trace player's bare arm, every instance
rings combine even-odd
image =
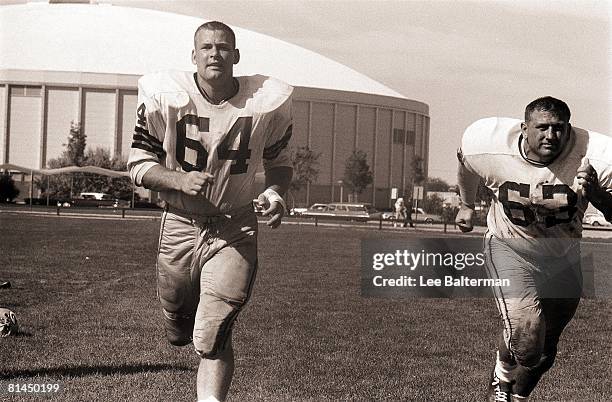
[[[473,218],[475,207],[475,200],[480,177],[472,172],[464,166],[461,155],[459,155],[460,159],[458,174],[458,184],[461,200],[461,205],[456,217],[455,223],[463,233],[473,231]]]
[[[600,186],[597,172],[590,163],[589,158],[583,158],[581,165],[578,169],[576,176],[578,184],[582,190],[584,195],[595,208],[602,212],[608,221],[612,222],[612,194],[610,193],[604,188]]]
[[[271,218],[267,221],[267,225],[273,228],[277,228],[281,223],[283,217],[286,211],[286,205],[281,197],[287,192],[293,173],[293,168],[282,166],[267,169],[265,173],[265,178],[266,190],[258,196],[258,202],[261,207],[265,208],[262,215]]]
[[[205,187],[214,182],[214,177],[209,173],[193,171],[189,172],[181,172],[168,169],[160,165],[156,165],[149,169],[144,175],[142,179],[142,183],[145,188],[157,191],[166,191],[170,190],[179,191],[189,195],[196,195],[202,192]]]

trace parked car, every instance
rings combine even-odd
[[[602,213],[598,211],[599,212],[590,212],[585,214],[583,218],[583,223],[586,224],[594,226],[612,226],[612,223],[611,223],[607,221]]]
[[[371,204],[365,204],[368,206],[369,210],[370,219],[373,220],[389,220],[394,219],[395,214],[394,213],[391,209],[388,209],[378,210],[370,205]]]
[[[424,222],[428,224],[439,223],[443,221],[442,217],[439,215],[426,213],[422,208],[412,208],[412,220],[415,222]]]
[[[62,202],[63,207],[69,206],[80,207],[87,207],[110,208],[122,208],[129,207],[129,201],[118,199],[109,194],[92,192],[82,192],[79,196],[66,202]]]
[[[376,212],[370,214],[371,219],[393,220],[395,219],[395,212],[391,209],[386,208],[380,211],[376,211]]]
[[[319,203],[315,203],[306,210],[309,211],[323,211],[327,209],[328,205],[328,204]],[[305,210],[304,212],[306,212]]]
[[[289,213],[290,216],[301,216],[302,214],[308,210],[308,208],[300,207],[295,207],[290,210]]]
[[[393,211],[384,211],[380,213],[383,220],[390,220],[395,219],[395,212]]]
[[[370,218],[370,212],[372,208],[370,204],[358,203],[330,203],[328,204],[314,204],[301,214],[302,216],[309,217],[331,218],[361,221],[368,221]]]
[[[23,203],[23,204],[28,205],[37,205],[46,206],[48,201],[49,206],[50,205],[55,205],[58,201],[57,199],[53,198],[49,198],[49,200],[46,200],[48,199],[44,197],[42,198],[24,198]],[[13,202],[16,203],[18,202]]]

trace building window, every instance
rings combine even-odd
[[[406,139],[405,131],[401,129],[394,129],[393,132],[393,143],[396,144],[404,144]]]
[[[401,129],[394,129],[393,132],[393,143],[395,144],[399,144],[404,145],[402,144],[414,145],[415,143],[415,135],[414,131],[408,130],[410,131],[406,131]]]
[[[40,97],[41,93],[42,87],[27,86],[11,86],[11,96],[24,97]]]
[[[408,130],[406,133],[406,141],[407,145],[415,145],[415,132],[411,130]]]

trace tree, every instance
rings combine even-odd
[[[292,153],[293,175],[292,181],[290,184],[290,190],[296,192],[305,187],[309,184],[316,181],[319,173],[318,160],[320,156],[320,153],[316,153],[307,147],[299,147]]]
[[[296,193],[311,183],[316,181],[319,173],[318,160],[321,154],[314,152],[306,146],[298,147],[292,154],[293,176],[289,188],[288,194],[291,198],[293,207],[295,207],[295,199],[293,193]]]
[[[346,162],[343,182],[355,196],[362,193],[365,188],[373,182],[373,174],[367,162],[367,155],[364,151],[356,150],[348,158]]]
[[[422,185],[426,178],[424,173],[423,166],[423,158],[419,156],[416,156],[412,159],[411,166],[413,181],[413,185]]]
[[[78,194],[82,192],[102,192],[110,194],[117,198],[130,199],[132,192],[132,186],[129,178],[115,178],[96,174],[78,173],[71,174],[53,175],[46,178],[36,180],[36,186],[41,190],[42,196],[62,200],[66,200],[72,198],[74,194]],[[119,158],[111,158],[108,150],[100,148],[86,150],[86,135],[83,134],[79,123],[71,122],[70,133],[68,137],[68,143],[64,144],[66,148],[58,158],[51,159],[46,163],[49,168],[58,168],[70,166],[95,166],[118,171],[127,171],[127,163]]]
[[[85,158],[86,136],[82,131],[80,122],[71,121],[70,133],[68,139],[68,144],[63,144],[67,147],[63,154],[67,160],[68,166],[82,166]]]
[[[7,171],[0,176],[0,203],[9,203],[13,201],[19,194],[19,190],[16,186],[14,181]]]
[[[430,194],[418,205],[422,206],[423,210],[429,213],[435,214],[442,215],[444,211],[443,199],[436,194]]]
[[[435,177],[431,177],[426,179],[425,184],[426,187],[428,192],[430,191],[437,192],[447,192],[451,186],[445,181],[443,179]]]
[[[113,177],[96,174],[80,173],[82,180],[79,192],[101,192],[109,194],[116,198],[123,199],[130,199],[133,189],[131,181],[128,177]],[[84,162],[84,166],[95,166],[118,171],[127,171],[127,161],[117,158],[111,158],[110,153],[107,149],[98,147],[93,150],[88,149],[85,155]]]
[[[53,175],[46,178],[38,179],[35,180],[35,184],[41,192],[41,196],[62,200],[67,200],[71,198],[74,185],[73,175],[67,175],[64,174],[60,175]],[[65,152],[60,157],[47,161],[47,167],[53,169],[62,167],[71,166],[66,157]]]

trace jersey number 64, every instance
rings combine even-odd
[[[206,117],[201,117],[191,114],[187,114],[180,119],[176,124],[177,139],[176,144],[176,158],[184,172],[195,171],[203,171],[206,167],[209,154],[204,147],[199,141],[187,138],[186,133],[186,125],[194,125],[198,127],[199,132],[209,132],[210,119]],[[246,173],[248,168],[247,160],[251,157],[251,151],[249,148],[252,126],[252,116],[245,116],[237,119],[217,149],[217,156],[219,160],[231,160],[236,162],[230,166],[230,174],[239,174]],[[195,165],[185,160],[185,153],[186,147],[196,152],[196,160]],[[230,146],[235,143],[236,138],[239,134],[240,137],[238,149],[230,149]]]

